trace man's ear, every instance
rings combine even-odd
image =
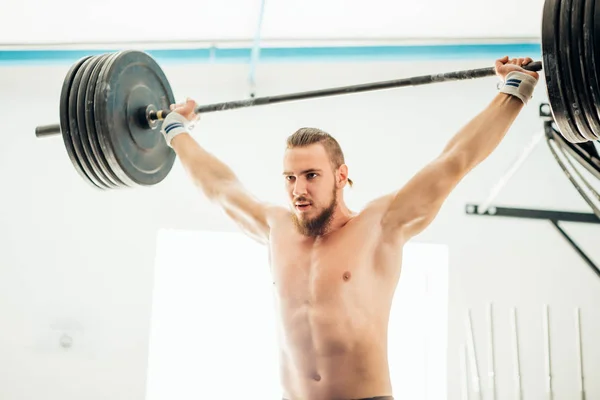
[[[348,168],[346,164],[342,164],[338,169],[337,183],[338,187],[343,187],[348,181]]]

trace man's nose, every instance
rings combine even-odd
[[[302,196],[307,194],[306,189],[306,184],[302,182],[299,180],[297,180],[294,185],[293,194],[295,196]]]

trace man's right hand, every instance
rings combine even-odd
[[[170,110],[178,113],[185,117],[189,122],[195,122],[200,119],[200,115],[195,113],[194,111],[197,105],[197,104],[193,99],[187,98],[185,103],[180,103],[174,104],[170,106]]]
[[[178,135],[182,133],[186,133],[193,129],[194,125],[200,118],[199,114],[195,113],[196,103],[193,99],[187,98],[185,103],[172,104],[170,107],[171,111],[163,121],[161,132],[168,145],[172,147],[172,140]]]

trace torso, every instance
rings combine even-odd
[[[272,227],[270,245],[270,256],[280,329],[281,378],[285,399],[351,399],[392,395],[387,356],[387,337],[388,319],[393,295],[399,278],[402,247],[397,241],[384,240],[378,220],[360,214],[340,229],[318,240],[306,238],[297,233],[290,218],[284,218]]]

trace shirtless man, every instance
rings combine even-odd
[[[283,398],[293,400],[371,399],[392,399],[392,385],[389,376],[387,346],[388,320],[393,297],[400,274],[403,245],[431,223],[448,195],[464,176],[487,157],[497,147],[532,94],[539,76],[520,67],[530,62],[530,58],[511,59],[506,57],[495,61],[496,74],[506,83],[487,107],[450,139],[442,153],[413,177],[399,190],[372,201],[360,212],[350,211],[344,201],[343,190],[350,182],[343,153],[335,139],[316,128],[302,128],[288,138],[283,161],[283,177],[290,204],[288,208],[262,202],[249,193],[230,168],[203,148],[190,135],[186,124],[199,118],[193,112],[195,102],[188,99],[187,103],[170,106],[173,110],[163,122],[163,134],[194,183],[213,202],[222,208],[248,235],[269,248],[280,323],[280,362]]]

